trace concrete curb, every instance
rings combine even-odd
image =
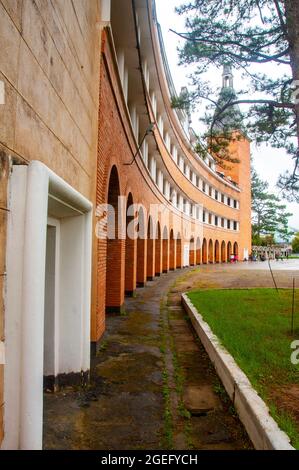
[[[243,424],[256,450],[294,450],[286,433],[281,430],[274,419],[270,416],[268,407],[253,388],[248,378],[235,362],[233,358],[229,353],[222,345],[209,326],[203,319],[186,294],[182,294],[182,303],[185,310],[188,314],[192,323],[222,382],[238,413],[239,417]]]

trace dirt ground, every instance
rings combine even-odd
[[[176,271],[160,277],[151,282],[144,288],[138,289],[135,297],[126,299],[126,314],[122,316],[107,316],[107,330],[102,340],[99,353],[92,361],[91,384],[87,389],[69,388],[54,394],[44,394],[44,449],[90,449],[95,450],[158,449],[250,449],[252,446],[202,346],[196,337],[181,306],[180,293],[195,287],[201,288],[234,287],[271,287],[274,283],[265,263],[234,265],[213,265]],[[298,277],[298,266],[290,261],[283,268],[277,264],[274,273],[280,287],[290,287],[294,276]]]

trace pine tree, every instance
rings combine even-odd
[[[263,240],[268,238],[268,240],[272,239],[273,244],[276,236],[284,241],[288,242],[292,234],[288,227],[288,221],[292,214],[286,211],[286,205],[282,204],[278,197],[268,191],[268,183],[260,179],[255,170],[252,170],[252,224],[253,244],[258,245],[262,244]]]
[[[180,60],[182,64],[196,65],[196,69],[192,74],[193,91],[189,95],[187,105],[194,106],[199,100],[206,99],[216,111],[212,115],[206,117],[206,121],[209,125],[209,139],[215,140],[217,133],[214,126],[229,109],[237,105],[247,104],[251,106],[249,112],[243,112],[248,132],[258,143],[268,142],[274,147],[287,149],[294,159],[294,170],[280,176],[279,184],[288,200],[299,200],[299,0],[193,0],[176,9],[178,13],[186,16],[186,32],[174,32],[186,40],[180,51]],[[250,88],[241,91],[244,97],[231,96],[222,104],[213,99],[213,91],[208,83],[203,80],[202,75],[211,65],[222,66],[227,64],[241,70],[250,80]],[[263,66],[268,63],[289,66],[284,68],[290,72],[283,73],[277,80],[265,75]],[[261,69],[259,73],[253,73],[251,68],[253,64]],[[174,100],[174,106],[183,106],[180,100]],[[252,94],[261,96],[261,98],[252,98]],[[224,147],[227,147],[226,139],[223,139]]]
[[[299,253],[299,232],[297,233],[296,233],[292,241],[292,249],[294,253]]]

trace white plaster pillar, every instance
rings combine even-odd
[[[119,71],[120,77],[123,86],[124,88],[124,83],[125,65],[125,59],[124,52],[123,50],[119,50],[117,53],[117,59]]]
[[[150,173],[154,181],[156,180],[156,161],[154,157],[152,156],[150,159],[150,169],[149,167]]]
[[[124,76],[123,89],[126,102],[128,101],[128,88],[129,76],[127,67],[125,67],[124,72]]]
[[[145,138],[142,145],[142,151],[141,149],[143,159],[146,166],[148,166],[148,143]]]
[[[173,188],[171,186],[170,191],[170,195],[172,204],[176,207],[177,207],[177,191]]]
[[[160,115],[158,119],[158,125],[160,132],[162,136],[163,139],[164,125],[164,124],[162,116]]]
[[[170,184],[166,179],[164,186],[164,194],[167,199],[170,200]]]
[[[177,158],[178,154],[177,149],[175,145],[173,145],[172,148],[172,155],[175,162],[177,163]]]
[[[102,0],[101,5],[101,21],[107,23],[109,23],[111,19],[111,0]]]
[[[138,142],[139,130],[139,116],[138,116],[135,104],[133,105],[131,105],[129,109],[130,113],[131,121],[135,137],[137,140]]]
[[[48,175],[42,166],[34,163],[28,169],[24,241],[23,282],[22,329],[21,356],[20,440],[20,448],[26,450],[42,448],[43,408],[43,360],[44,314],[45,273],[46,239],[48,196]]]
[[[157,117],[157,103],[156,96],[154,92],[152,92],[151,96],[151,100],[153,111],[155,118]]]
[[[150,85],[149,78],[149,70],[148,65],[146,60],[144,60],[143,63],[143,71],[145,83],[148,91],[149,91],[149,83]]]
[[[171,144],[170,137],[168,133],[169,132],[166,132],[165,139],[165,144],[169,152],[170,152]]]
[[[163,193],[164,176],[161,170],[158,170],[158,175],[157,184],[161,192]]]
[[[184,172],[184,159],[181,155],[179,158],[179,166],[182,172]]]
[[[186,167],[186,169],[185,174],[188,179],[190,179],[190,168],[187,164]]]
[[[180,195],[179,198],[179,210],[182,211],[184,210],[184,200],[182,195]]]
[[[138,145],[139,143],[139,122],[140,124],[139,116],[136,111],[135,127],[135,135]]]

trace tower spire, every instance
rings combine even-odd
[[[233,89],[234,88],[233,77],[232,66],[228,64],[225,64],[223,67],[223,75],[222,73],[223,83],[222,88],[229,88]]]
[[[242,117],[240,109],[238,104],[234,104],[226,109],[216,120],[214,126],[219,132],[234,130],[238,129],[239,131],[242,127]],[[218,101],[218,109],[220,109],[229,102],[235,101],[238,98],[234,89],[234,84],[232,66],[229,64],[224,64],[222,78],[223,82]]]

